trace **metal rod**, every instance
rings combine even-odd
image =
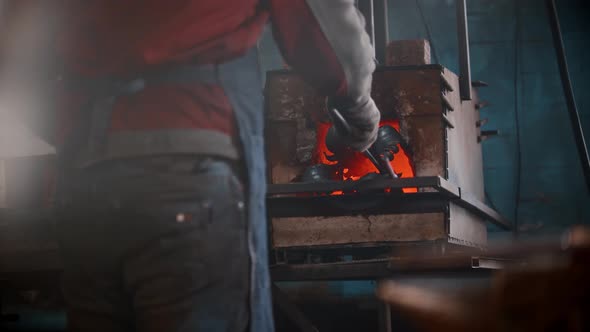
[[[398,178],[397,174],[395,174],[394,170],[388,158],[384,156],[381,156],[381,161],[386,172],[386,174],[388,174],[390,178],[394,179]]]
[[[389,41],[388,9],[388,0],[375,0],[373,8],[374,8],[374,22],[375,42],[374,46],[375,50],[375,56],[379,64],[384,65],[386,62],[387,45]]]
[[[352,134],[352,129],[347,121],[338,110],[334,108],[330,108],[329,110],[332,115],[332,119],[333,123],[336,128],[336,130],[348,136],[351,132]]]
[[[378,314],[379,332],[392,332],[391,309],[391,305],[387,303],[379,303],[378,312]]]
[[[384,173],[386,172],[379,161],[369,150],[365,150],[363,153],[371,162],[377,169],[379,173]]]
[[[557,10],[554,0],[546,0],[548,17],[552,32],[554,45],[557,57],[563,89],[568,108],[570,120],[580,160],[586,183],[587,188],[590,192],[590,160],[587,149],[582,126],[581,125],[579,114],[576,103],[569,71]]]
[[[459,50],[460,80],[459,84],[460,86],[460,95],[462,100],[472,100],[471,91],[471,78],[470,55],[469,46],[468,23],[467,15],[466,0],[456,0],[456,11],[457,27]]]

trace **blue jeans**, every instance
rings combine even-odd
[[[249,316],[249,281],[250,263],[244,191],[235,167],[230,162],[203,157],[166,156],[105,163],[67,176],[62,190],[65,201],[62,217],[57,226],[58,237],[64,260],[63,292],[68,305],[68,324],[72,331],[247,331]]]

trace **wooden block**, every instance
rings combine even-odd
[[[413,285],[408,282],[397,282],[387,281],[380,284],[376,292],[378,298],[391,305],[421,331],[432,332],[446,331],[461,332],[490,332],[513,331],[529,332],[544,331],[587,331],[590,324],[590,287],[587,282],[590,277],[590,268],[587,263],[590,259],[590,244],[588,240],[563,250],[559,245],[540,242],[539,239],[528,244],[524,241],[497,251],[486,252],[486,256],[493,257],[504,266],[509,267],[493,275],[491,280],[477,285],[473,284],[446,289]],[[424,262],[433,261],[442,268],[453,266],[446,262],[459,259],[472,259],[470,254],[454,256],[421,258]],[[589,237],[589,233],[581,236]]]
[[[272,218],[272,241],[275,248],[345,244],[358,243],[406,242],[411,241],[431,241],[446,238],[444,214],[440,213],[427,213],[418,215],[414,214],[382,215],[368,216],[359,215],[335,217]]]
[[[431,51],[429,41],[420,39],[418,40],[404,40],[392,41],[388,44],[387,49],[386,65],[391,66],[405,66],[424,65],[431,64]]]

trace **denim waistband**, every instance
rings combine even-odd
[[[207,186],[215,186],[216,182],[223,181],[229,178],[234,178],[244,185],[242,174],[246,171],[239,162],[227,159],[205,156],[166,155],[141,158],[114,160],[97,164],[91,167],[77,170],[65,177],[61,183],[59,204],[63,207],[83,204],[96,205],[95,203],[107,200],[130,201],[141,201],[143,197],[151,197],[171,195],[198,195],[200,190]]]

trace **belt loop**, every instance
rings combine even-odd
[[[108,136],[108,132],[110,128],[113,110],[116,99],[122,95],[131,95],[139,92],[145,88],[146,84],[145,79],[141,78],[137,78],[126,82],[116,81],[109,84],[100,92],[97,91],[97,96],[90,106],[90,123],[88,137],[88,153],[90,158],[94,159],[99,158],[106,152]]]
[[[105,152],[106,146],[107,134],[109,130],[114,103],[116,96],[112,95],[101,98],[97,98],[92,104],[90,108],[90,126],[88,134],[88,151],[89,155],[92,158]]]

